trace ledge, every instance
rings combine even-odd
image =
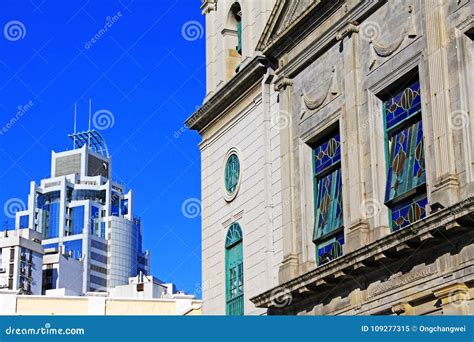
[[[266,71],[267,61],[263,55],[256,55],[243,67],[241,71],[232,78],[206,101],[204,102],[202,106],[185,121],[185,124],[189,129],[196,130],[200,132],[208,126],[212,121],[216,120],[233,104],[243,98],[252,87],[257,82],[262,78]]]
[[[358,274],[376,269],[379,260],[396,260],[417,249],[428,241],[434,241],[441,236],[449,234],[462,234],[467,227],[474,227],[474,197],[470,197],[454,205],[432,214],[428,217],[383,238],[373,242],[362,248],[341,257],[254,297],[249,299],[258,307],[264,308],[277,307],[281,299],[282,293],[291,295],[293,302],[310,297],[312,295],[317,295],[334,287],[347,275],[352,273]],[[305,295],[303,299],[301,293]]]

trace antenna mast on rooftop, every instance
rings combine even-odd
[[[73,144],[73,149],[77,148],[76,147],[76,142],[77,124],[77,102],[75,102],[74,109],[74,127]]]

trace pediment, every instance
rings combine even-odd
[[[257,48],[258,50],[263,51],[268,46],[282,35],[308,11],[318,5],[323,0],[277,0],[267,23],[265,27]]]

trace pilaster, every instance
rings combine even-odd
[[[344,254],[360,248],[369,242],[369,226],[367,220],[364,216],[364,209],[365,197],[364,184],[362,172],[362,138],[365,133],[361,128],[361,91],[359,62],[360,51],[358,37],[358,30],[356,25],[351,23],[342,31],[335,36],[340,40],[343,47],[343,58],[345,109],[343,113],[344,124],[340,126],[346,130],[340,135],[345,138],[342,145],[346,152],[346,166],[344,171],[349,174],[344,175],[343,189],[345,201],[344,209],[345,213],[346,237],[346,243],[344,249]]]
[[[458,201],[459,185],[455,170],[453,142],[451,122],[451,111],[449,99],[449,86],[448,67],[446,50],[447,46],[446,38],[445,17],[443,14],[443,8],[442,1],[439,0],[425,1],[426,23],[427,61],[429,72],[429,92],[427,99],[431,106],[430,111],[430,116],[433,128],[432,135],[434,158],[431,158],[434,164],[434,173],[428,181],[431,186],[431,203],[439,203],[445,207],[449,206]]]
[[[279,278],[280,284],[298,276],[299,258],[297,236],[297,228],[296,217],[298,209],[295,180],[295,172],[297,164],[296,160],[295,139],[296,134],[291,113],[291,93],[293,83],[291,79],[284,77],[276,84],[275,89],[279,94],[279,100],[280,110],[277,124],[280,131],[281,182],[282,186],[282,219],[283,241],[283,260],[279,270]]]

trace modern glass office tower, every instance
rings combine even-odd
[[[74,141],[74,149],[58,153],[52,152],[51,177],[41,180],[40,184],[31,183],[27,209],[16,214],[16,228],[30,228],[42,234],[45,253],[59,253],[83,262],[83,271],[75,277],[73,272],[59,272],[57,276],[65,275],[72,284],[75,278],[82,283],[82,292],[105,290],[121,285],[128,284],[128,279],[141,273],[149,274],[149,253],[142,250],[141,220],[133,215],[133,191],[125,192],[124,187],[112,180],[112,161],[109,156],[105,142],[97,130],[90,131],[69,135]],[[44,264],[43,269],[48,275],[43,283],[43,290],[54,289],[59,282],[47,281],[54,278],[54,269],[52,265]]]

